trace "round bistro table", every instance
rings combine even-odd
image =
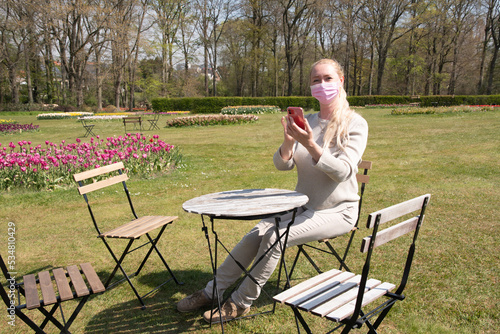
[[[288,274],[284,260],[284,255],[290,226],[294,223],[296,211],[308,202],[308,196],[295,191],[280,189],[266,188],[264,189],[246,189],[218,192],[200,196],[184,202],[182,207],[187,212],[201,215],[203,228],[209,249],[214,281],[214,295],[216,296],[218,310],[223,303],[219,295],[217,287],[217,246],[221,245],[242,270],[244,274],[243,278],[248,277],[258,284],[249,272],[259,263],[277,243],[282,253],[278,276],[278,287],[279,289],[282,266],[284,268],[286,279],[288,284]],[[215,229],[215,220],[259,220],[273,218],[275,222],[275,231],[278,237],[276,241],[260,258],[255,260],[250,269],[245,268],[231,256],[230,252],[221,241]],[[291,221],[287,225],[286,231],[280,234],[279,227],[280,217],[288,213],[293,213]],[[211,224],[211,230],[214,237],[214,247],[212,247],[207,227],[203,216],[209,217]],[[222,319],[220,319],[222,332],[224,332]],[[268,312],[274,312],[274,303],[273,310]]]

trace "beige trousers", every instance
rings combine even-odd
[[[291,247],[325,238],[336,237],[347,233],[352,229],[357,217],[357,202],[332,209],[319,210],[299,209],[294,222],[290,229],[288,238],[287,247]],[[244,268],[249,268],[253,261],[260,258],[271,246],[277,240],[274,219],[263,219],[231,250],[231,254]],[[279,262],[281,253],[278,244],[255,266],[250,273],[259,284],[257,284],[247,277],[243,280],[238,288],[233,293],[231,298],[240,307],[247,308],[260,296],[261,289],[270,277]],[[217,288],[221,297],[225,290],[233,284],[243,273],[241,269],[229,255],[217,270]],[[280,234],[284,232],[293,215],[287,214],[281,217],[280,226]],[[206,285],[205,292],[212,297],[214,285],[213,279]]]

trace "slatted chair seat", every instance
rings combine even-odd
[[[178,217],[174,216],[138,216],[135,211],[126,182],[128,178],[127,174],[123,172],[124,166],[122,162],[112,164],[93,169],[80,173],[74,174],[74,178],[78,185],[78,191],[84,198],[98,236],[103,242],[116,264],[110,275],[104,285],[107,289],[115,286],[122,282],[127,281],[144,309],[145,305],[143,298],[155,291],[169,281],[174,280],[176,284],[182,284],[177,279],[161,253],[157,247],[158,242],[162,236],[167,226],[171,225]],[[121,225],[115,224],[106,232],[101,231],[102,227],[94,213],[92,207],[99,205],[98,201],[94,200],[91,205],[88,194],[97,190],[113,186],[121,183],[129,204],[131,215],[131,221]],[[150,257],[153,252],[157,254],[170,275],[170,278],[152,290],[141,296],[130,279],[139,274]],[[150,246],[137,270],[131,274],[128,274],[123,265],[125,259],[127,255],[147,245],[151,245]],[[115,252],[108,241],[108,239],[124,239],[128,241],[120,256]],[[134,242],[144,236],[147,238],[144,243],[132,249]],[[124,275],[123,279],[112,282],[118,270]],[[96,178],[100,179],[97,181],[93,180]],[[156,232],[156,236],[151,235]]]
[[[350,271],[343,271],[335,269],[319,274],[284,291],[273,297],[274,301],[291,307],[297,320],[297,329],[300,334],[299,324],[309,333],[313,333],[300,312],[307,312],[315,316],[322,317],[339,324],[330,332],[344,326],[342,333],[347,333],[354,328],[359,328],[365,324],[369,327],[370,333],[376,333],[377,329],[394,304],[404,299],[403,292],[407,284],[415,250],[415,245],[430,195],[424,195],[375,212],[368,216],[367,228],[373,228],[373,234],[362,239],[360,251],[367,254],[362,272],[358,274]],[[398,285],[371,276],[370,270],[372,254],[374,249],[413,231],[413,237],[404,261],[402,277]],[[381,225],[416,212],[417,215],[379,231]],[[376,306],[366,312],[365,307],[376,302]],[[381,297],[385,297],[382,302],[377,302]],[[392,268],[400,268],[393,264]],[[375,316],[375,322],[371,322]]]
[[[345,319],[354,312],[356,299],[359,293],[359,285],[361,280],[361,276],[354,273],[333,269],[317,276],[312,280],[305,281],[275,297],[274,299],[279,302],[322,317],[326,317],[332,321],[339,322]],[[364,306],[393,290],[397,286],[394,284],[374,279],[368,279],[363,300],[362,306]]]
[[[98,236],[109,238],[132,239],[138,239],[145,234],[150,232],[167,224],[171,224],[174,220],[178,218],[177,216],[143,216],[130,222],[109,231],[101,234]]]
[[[94,269],[90,263],[83,263],[78,266],[72,265],[65,268],[57,268],[50,271],[42,271],[37,274],[31,274],[23,276],[23,282],[12,284],[14,280],[7,268],[3,260],[0,255],[0,265],[4,276],[9,283],[10,290],[13,285],[19,293],[18,295],[24,297],[24,304],[20,299],[13,312],[36,332],[41,333],[50,320],[57,328],[63,332],[69,332],[69,328],[88,299],[91,295],[104,292],[106,290]],[[80,299],[79,303],[66,323],[63,316],[64,325],[54,317],[54,313],[58,307],[62,310],[61,303],[75,299]],[[24,309],[29,310],[38,309],[46,318],[39,326],[23,312]],[[12,301],[10,297],[13,291],[7,292],[3,286],[0,289],[0,293],[8,309],[12,309]],[[45,307],[51,306],[51,310],[47,311]]]

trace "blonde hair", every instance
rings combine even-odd
[[[341,86],[338,97],[339,101],[337,108],[332,114],[323,138],[323,148],[326,148],[330,146],[339,146],[340,149],[344,150],[349,140],[349,136],[348,129],[350,121],[355,112],[351,109],[347,100],[347,94],[343,86]],[[323,64],[329,64],[333,66],[339,77],[344,77],[344,72],[342,67],[336,60],[330,59],[321,59],[313,64],[311,67],[311,74],[313,69],[316,65]]]

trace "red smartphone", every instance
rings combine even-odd
[[[301,107],[288,107],[287,109],[288,115],[292,117],[295,123],[301,128],[305,130],[305,126],[303,110]]]

